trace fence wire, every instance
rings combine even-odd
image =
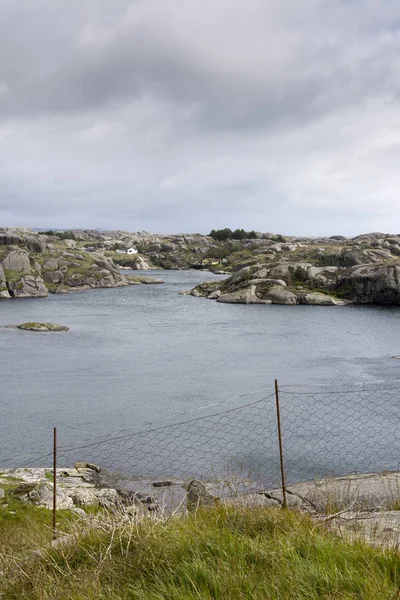
[[[282,386],[279,391],[280,399],[285,467],[287,484],[330,476],[343,476],[349,474],[388,471],[396,471],[400,469],[400,382],[389,382],[385,384],[364,384],[343,388],[331,389],[323,386],[319,388]]]
[[[58,452],[58,463],[67,466],[76,461],[92,462],[112,473],[118,473],[127,481],[130,476],[137,479],[175,479],[179,480],[202,479],[215,481],[233,479],[242,485],[259,484],[267,479],[275,485],[279,480],[279,456],[276,451],[277,439],[274,394],[251,402],[223,410],[212,407],[202,414],[196,411],[193,416],[187,414],[177,421],[166,425],[156,424],[140,431],[117,432],[112,436],[76,444],[72,447],[60,446]]]
[[[127,429],[104,436],[78,442],[69,440],[70,433],[59,427],[58,468],[72,467],[76,461],[93,463],[120,482],[122,487],[129,488],[129,481],[146,480],[177,480],[236,481],[237,490],[277,488],[281,482],[277,422],[276,399],[271,387],[271,393],[262,392],[224,404],[217,403],[179,416],[166,422],[149,424],[141,429]],[[382,384],[363,384],[344,387],[280,386],[279,393],[283,446],[283,456],[287,485],[333,475],[400,470],[400,381],[393,381]],[[11,458],[0,456],[0,467],[52,467],[52,431],[49,431],[48,441],[44,440],[39,453]]]

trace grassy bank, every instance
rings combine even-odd
[[[397,552],[383,552],[359,544],[348,544],[302,515],[290,511],[216,507],[187,518],[176,518],[163,522],[146,519],[138,524],[129,520],[116,525],[115,520],[105,518],[85,534],[77,535],[70,543],[22,561],[17,568],[14,558],[3,556],[3,576],[0,582],[0,599],[105,599],[198,600],[333,599],[388,600],[397,598],[400,584],[400,558]]]

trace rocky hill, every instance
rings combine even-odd
[[[119,273],[122,266],[141,271],[153,268],[170,269],[202,269],[225,273],[229,276],[223,281],[205,283],[188,292],[195,296],[203,296],[221,302],[279,304],[317,304],[328,305],[348,303],[400,304],[400,234],[369,233],[349,239],[339,235],[328,238],[289,237],[270,233],[254,233],[253,239],[230,239],[219,241],[209,235],[193,234],[158,235],[146,232],[79,230],[38,234],[26,229],[2,229],[0,233],[0,297],[18,297],[39,296],[76,289],[99,287],[117,287],[135,283]],[[126,250],[133,247],[137,250],[137,254],[127,254]]]
[[[400,304],[400,236],[377,233],[371,233],[348,240],[337,235],[333,238],[315,240],[300,238],[277,243],[272,240],[259,240],[244,244],[240,259],[232,263],[232,255],[225,260],[225,267],[230,267],[233,272],[231,276],[222,282],[206,282],[191,291],[193,296],[202,296],[222,302],[233,303],[293,304],[335,305],[347,303]]]
[[[68,240],[59,240],[50,236],[41,235],[25,229],[1,229],[0,234],[0,298],[11,298],[44,297],[51,293],[64,293],[70,290],[125,286],[130,284],[128,279],[120,275],[119,269],[110,258],[105,257],[101,252],[88,253],[82,248],[78,249]]]

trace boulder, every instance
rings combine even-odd
[[[253,274],[253,277],[256,279],[266,279],[268,276],[270,271],[271,270],[267,268],[263,268]]]
[[[77,487],[68,491],[68,494],[71,498],[76,506],[100,506],[106,508],[110,508],[118,503],[118,492],[114,489],[101,489]]]
[[[101,489],[96,490],[96,496],[99,506],[106,508],[111,508],[119,503],[119,498],[118,494],[116,490],[111,488]]]
[[[45,251],[46,247],[46,242],[44,237],[40,235],[36,234],[29,235],[23,235],[23,242],[30,252],[37,253],[41,253]]]
[[[344,302],[322,293],[316,292],[305,294],[300,297],[300,304],[313,305],[329,306],[338,305],[344,304]]]
[[[207,297],[209,299],[213,299],[217,300],[221,295],[221,291],[218,289],[210,293]]]
[[[101,468],[95,464],[82,461],[78,461],[74,463],[74,465],[75,469],[79,472],[81,470],[85,470],[94,471],[95,473],[99,473],[101,472]]]
[[[30,501],[40,507],[49,508],[49,509],[53,507],[53,484],[49,482],[41,482],[25,495],[21,496],[21,500]],[[56,488],[56,497],[57,509],[65,509],[72,508],[74,505],[72,498],[68,496],[64,490],[58,487]]]
[[[49,259],[43,263],[42,268],[42,272],[49,271],[57,270],[59,265],[58,262],[59,261],[55,258],[51,258]]]
[[[252,284],[249,288],[241,289],[231,293],[225,293],[221,294],[217,300],[217,302],[226,303],[241,303],[246,304],[257,303],[259,299],[258,298],[256,292],[256,286]]]
[[[38,276],[25,275],[17,281],[8,281],[8,287],[9,291],[12,297],[16,298],[35,297],[45,297],[48,295],[48,291],[46,287],[42,278]]]
[[[103,256],[95,256],[94,259],[95,264],[103,269],[117,273],[119,272],[119,268],[110,260],[107,259]]]
[[[336,281],[335,275],[339,268],[335,266],[321,267],[312,266],[307,270],[306,279],[313,287],[325,287],[325,285],[328,281],[328,279],[332,279]]]
[[[3,263],[3,267],[5,271],[12,271],[20,273],[31,273],[31,267],[29,253],[25,250],[19,249],[17,250],[13,250],[4,258]]]
[[[280,264],[272,268],[269,272],[269,277],[276,279],[282,279],[288,284],[299,281],[305,281],[307,278],[307,273],[309,268],[313,266],[309,263],[288,263],[286,264]]]
[[[282,287],[276,287],[271,288],[264,297],[265,300],[270,300],[272,304],[284,304],[293,305],[297,303],[297,298],[295,294],[288,290]]]
[[[201,507],[214,505],[218,500],[218,498],[212,495],[207,489],[204,483],[198,480],[194,480],[189,483],[187,490],[187,507],[189,511],[193,511]]]
[[[254,266],[247,266],[234,273],[233,274],[227,281],[231,284],[236,284],[241,282],[250,280],[252,277],[253,272],[259,270],[262,265],[256,265]]]
[[[55,284],[60,283],[63,281],[63,274],[62,272],[58,270],[53,270],[55,271],[45,271],[42,276],[43,279],[45,283]]]
[[[132,270],[151,270],[151,267],[142,257],[138,256],[135,261],[131,266]]]

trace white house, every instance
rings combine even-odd
[[[117,248],[116,253],[121,254],[128,254],[133,255],[138,253],[137,249],[133,247],[132,247],[128,249],[118,249]]]

